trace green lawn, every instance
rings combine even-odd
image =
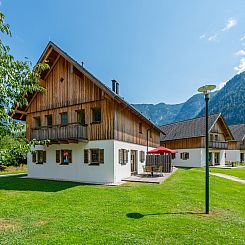
[[[238,177],[242,179],[245,179],[245,168],[241,168],[229,169],[211,168],[210,169],[211,172],[221,173],[234,176]]]
[[[245,188],[242,184],[213,176],[211,176],[211,215],[203,215],[204,205],[204,172],[193,169],[180,169],[162,185],[131,183],[116,187],[93,185],[81,185],[74,183],[24,179],[13,177],[0,179],[0,244],[139,244],[245,244],[245,205],[244,201],[245,193]]]
[[[0,175],[12,174],[25,173],[27,172],[27,165],[21,165],[16,167],[14,166],[9,166],[4,169],[5,170],[0,170]]]

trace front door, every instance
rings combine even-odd
[[[137,173],[137,151],[133,150],[131,150],[131,175],[136,175]]]

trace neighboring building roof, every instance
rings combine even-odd
[[[206,128],[206,124],[205,115],[204,117],[200,117],[192,119],[182,121],[169,124],[161,126],[160,128],[164,131],[166,135],[161,135],[161,141],[175,140],[179,139],[190,138],[205,136]],[[208,131],[209,129],[209,133],[217,121],[219,119],[220,119],[223,125],[226,130],[226,133],[229,139],[233,139],[233,137],[229,129],[224,120],[223,116],[219,113],[220,114],[214,114],[209,116]]]
[[[103,83],[87,70],[76,61],[69,55],[60,48],[57,45],[50,41],[45,49],[42,54],[37,63],[41,63],[45,61],[47,58],[47,54],[50,50],[51,48],[61,55],[70,62],[82,73],[88,77],[99,87],[108,94],[111,98],[115,99],[126,106],[127,107],[135,114],[139,117],[144,120],[148,123],[155,129],[160,132],[164,134],[162,130],[135,108],[123,99],[122,97],[115,93],[107,86]],[[28,101],[31,101],[35,94],[32,94],[27,96]]]
[[[229,127],[235,139],[235,140],[239,141],[243,141],[245,138],[245,124],[238,124],[236,125],[232,125]]]

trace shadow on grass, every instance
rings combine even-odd
[[[58,181],[46,180],[28,179],[16,177],[3,177],[5,178],[0,178],[0,190],[7,190],[26,191],[30,191],[51,192],[57,192],[84,184],[79,183]]]
[[[190,215],[188,214],[195,215],[201,215],[206,213],[202,212],[190,212],[186,211],[188,212],[166,212],[160,213],[148,214],[144,214],[146,215],[139,213],[129,213],[125,215],[129,218],[135,219],[139,219],[142,218],[146,216],[164,215]]]

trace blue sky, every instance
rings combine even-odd
[[[13,38],[5,38],[5,42],[10,45],[12,54],[19,59],[29,58],[34,64],[38,59],[50,39],[79,62],[83,61],[86,68],[106,84],[111,86],[111,79],[117,79],[120,83],[120,95],[132,103],[179,103],[184,101],[194,94],[200,86],[208,83],[215,84],[219,86],[240,71],[245,69],[245,0],[228,0],[188,0],[184,1],[176,0],[80,0],[44,0],[40,1],[22,0],[0,0],[0,10],[5,13],[6,20],[11,26]]]

